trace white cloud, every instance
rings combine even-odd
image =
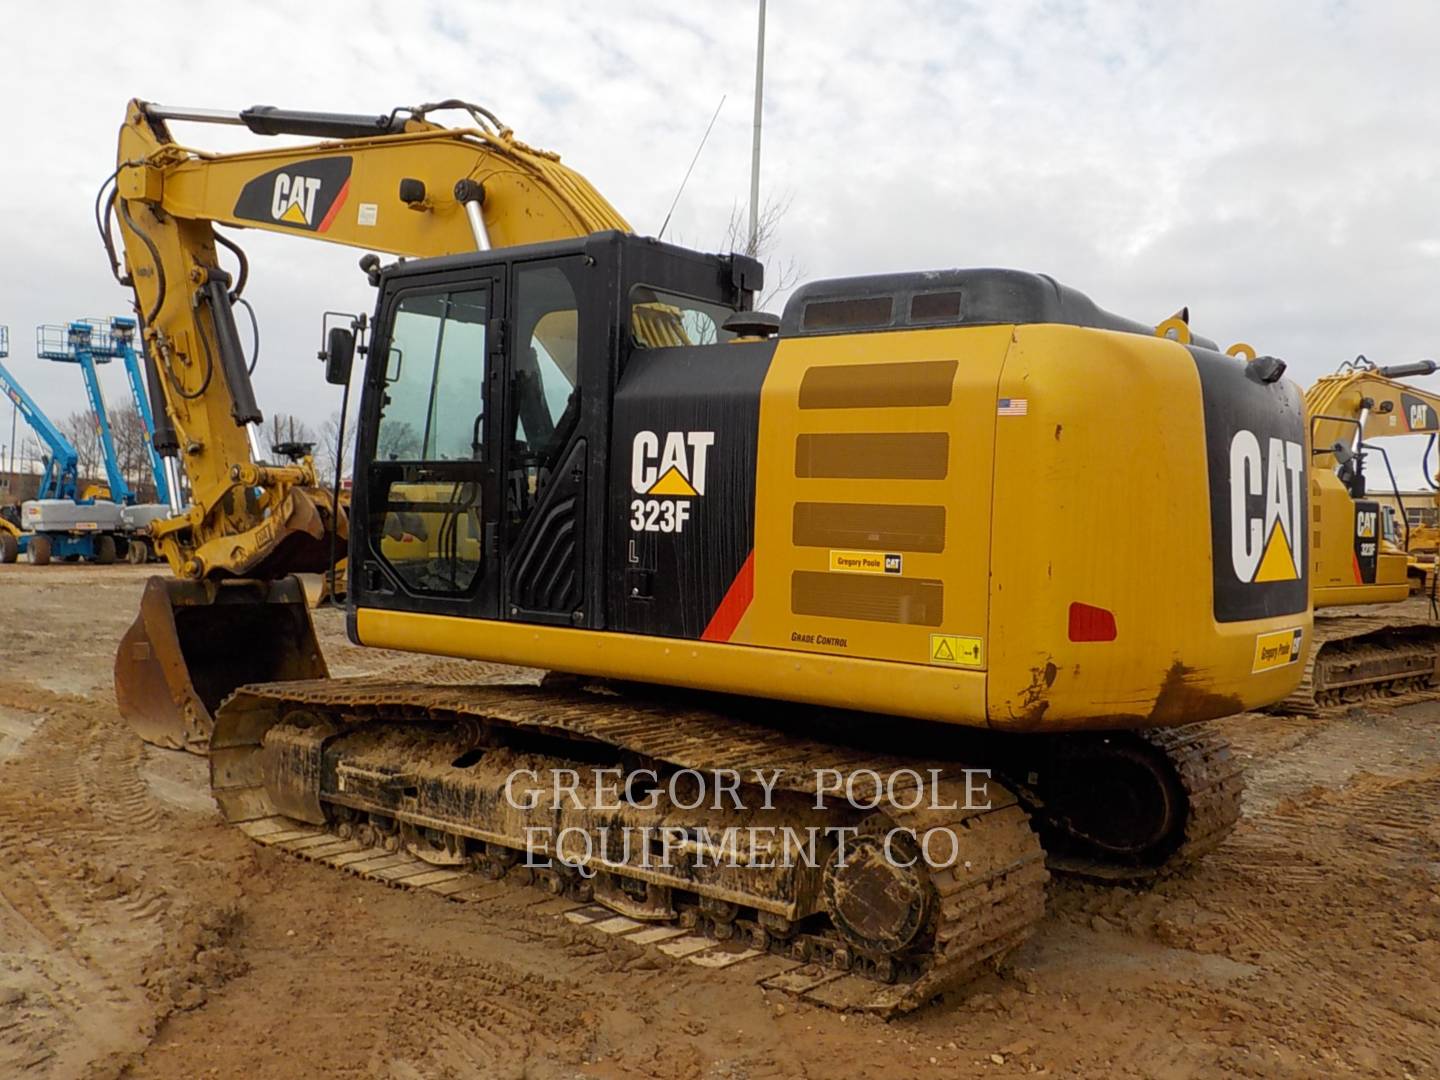
[[[1402,2],[1011,2],[771,0],[763,182],[793,197],[781,241],[810,277],[951,265],[1011,265],[1050,272],[1119,313],[1156,320],[1188,302],[1198,330],[1225,343],[1242,338],[1285,358],[1304,383],[1360,352],[1383,361],[1411,360],[1434,348],[1431,303],[1439,282],[1440,101],[1431,54],[1440,34],[1440,6]],[[729,97],[668,234],[703,248],[718,242],[732,207],[747,198],[755,17],[750,4],[532,3],[153,4],[143,17],[110,2],[9,6],[0,88],[9,107],[0,195],[0,319],[12,326],[12,369],[57,416],[84,404],[74,373],[28,357],[31,325],[125,309],[126,298],[108,276],[90,218],[94,190],[113,166],[113,140],[128,97],[235,109],[255,102],[362,113],[456,95],[490,106],[528,142],[561,150],[643,233],[656,230],[717,101]],[[256,385],[263,408],[322,420],[338,400],[315,362],[320,310],[369,306],[354,252],[245,232],[265,344]],[[181,138],[217,150],[255,144],[244,130],[184,128]],[[120,401],[126,391],[114,371],[106,389]]]

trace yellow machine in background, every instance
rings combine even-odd
[[[1310,636],[1310,461],[1302,397],[1276,358],[1223,353],[1175,319],[1156,327],[1116,316],[1047,276],[1006,270],[950,270],[816,281],[795,292],[779,318],[750,310],[764,277],[757,261],[640,239],[584,180],[469,105],[473,128],[439,129],[423,108],[378,116],[165,108],[132,101],[121,136],[112,207],[169,432],[158,436],[192,479],[194,509],[155,528],[176,580],[154,579],[116,658],[117,699],[145,738],[211,754],[212,787],[225,817],[255,835],[398,848],[434,866],[504,875],[524,855],[555,856],[545,883],[638,920],[669,922],[868,976],[878,1010],[914,1007],[1023,941],[1043,911],[1045,866],[1128,880],[1161,873],[1218,846],[1239,816],[1240,774],[1224,740],[1197,723],[1281,700],[1298,685]],[[362,391],[351,514],[340,514],[307,461],[264,463],[252,439],[260,418],[232,318],[246,264],[217,223],[425,257],[362,263],[377,291]],[[349,635],[358,644],[552,669],[604,685],[459,686],[328,678],[293,571],[323,572],[338,533],[347,534]],[[518,757],[537,770],[614,771],[652,799],[517,809],[505,796]],[[558,822],[588,833],[605,825],[683,829],[684,857],[657,868],[645,850],[603,850],[577,865],[528,829]],[[705,836],[754,826],[827,836],[814,863],[709,865]],[[170,120],[233,123],[325,141],[275,152],[215,155],[180,147],[167,131]],[[688,773],[735,772],[744,808],[680,804]],[[895,860],[881,844],[889,829],[953,842],[954,858]],[[341,326],[328,337],[328,379],[348,386],[355,338]],[[959,776],[968,764],[992,774],[981,806],[965,796]],[[890,800],[865,803],[854,776],[890,776]],[[914,800],[904,774],[939,777],[939,800]],[[860,799],[819,800],[833,774]],[[217,243],[241,260],[234,278],[218,265]],[[834,830],[852,830],[855,845],[841,857]],[[754,780],[776,771],[774,802]]]
[[[7,519],[0,516],[0,562],[7,563],[14,563],[18,557],[21,529]]]
[[[1411,594],[1431,595],[1435,590],[1437,560],[1440,556],[1440,526],[1428,525],[1411,525],[1403,535],[1408,536],[1408,542],[1405,546],[1409,556],[1408,567]],[[1397,542],[1402,542],[1402,534],[1397,521],[1395,530]]]
[[[1316,382],[1305,395],[1314,465],[1311,475],[1311,537],[1313,600],[1316,609],[1395,603],[1407,599],[1413,587],[1406,521],[1387,521],[1386,506],[1366,497],[1367,487],[1399,489],[1380,440],[1409,435],[1430,436],[1440,431],[1440,398],[1398,379],[1434,374],[1438,365],[1432,360],[1378,367],[1363,358]],[[1362,614],[1352,612],[1317,615],[1315,641],[1301,689],[1279,707],[1309,710],[1317,706],[1433,685],[1440,662],[1440,627],[1423,619],[1398,613]],[[1380,474],[1374,461],[1376,457],[1385,469]]]

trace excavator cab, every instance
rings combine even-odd
[[[718,344],[734,335],[720,329],[728,317],[749,306],[760,280],[760,265],[745,256],[714,257],[612,231],[581,238],[439,259],[408,261],[383,272],[361,408],[349,594],[364,609],[584,627],[604,626],[609,566],[603,510],[614,502],[620,478],[607,464],[617,382],[632,356],[647,350],[697,343]],[[628,567],[641,572],[653,557],[642,533]],[[723,349],[713,363],[741,362],[740,355]],[[719,399],[715,424],[725,420]]]

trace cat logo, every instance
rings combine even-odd
[[[1255,365],[1234,363],[1235,359],[1191,348],[1200,377],[1205,416],[1205,450],[1210,537],[1212,608],[1217,623],[1231,624],[1306,612],[1310,605],[1307,539],[1310,529],[1308,467],[1304,405],[1299,386],[1285,378],[1257,386]],[[1351,528],[1347,519],[1342,534]]]
[[[275,176],[270,216],[275,220],[304,226],[312,223],[316,197],[322,184],[318,177],[292,176],[282,172]]]
[[[1378,511],[1357,511],[1356,518],[1356,536],[1362,539],[1372,539],[1376,536],[1378,517]]]
[[[307,231],[325,233],[330,229],[349,193],[352,158],[347,156],[309,161],[270,171],[253,178],[243,188],[235,208],[235,216],[242,219]]]
[[[639,495],[685,497],[704,496],[708,450],[715,441],[714,432],[667,432],[663,438],[653,431],[640,431],[634,437],[632,457],[632,489]]]
[[[1232,569],[1240,581],[1254,584],[1298,580],[1303,562],[1303,539],[1305,527],[1302,508],[1305,461],[1303,447],[1297,442],[1269,438],[1265,447],[1251,430],[1240,429],[1232,437],[1229,456],[1231,556]]]
[[[1407,393],[1401,393],[1401,404],[1410,432],[1428,432],[1440,429],[1440,417],[1429,403],[1415,395]]]
[[[630,522],[633,531],[674,533],[683,532],[691,511],[691,500],[705,495],[708,451],[715,443],[714,431],[667,432],[663,436],[647,429],[636,433],[632,446],[631,483],[634,494],[645,497],[632,500]]]

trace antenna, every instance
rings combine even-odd
[[[727,96],[723,95],[702,138],[662,224],[656,238],[661,240],[696,163],[711,132]]]
[[[759,185],[763,96],[763,75],[764,63],[766,0],[759,0],[754,107],[748,243],[746,254],[758,258],[759,214]]]

